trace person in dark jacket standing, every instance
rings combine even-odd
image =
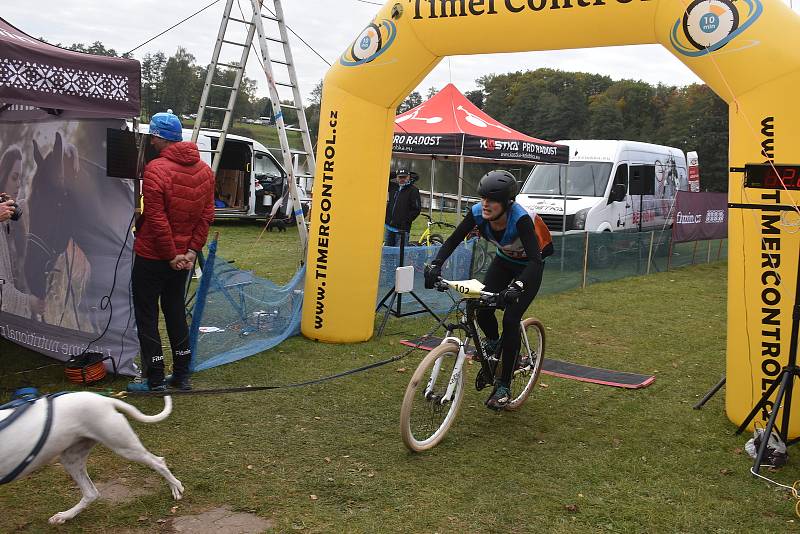
[[[385,220],[385,246],[399,246],[401,232],[405,234],[405,242],[408,243],[411,225],[421,212],[421,202],[419,190],[412,182],[412,174],[406,170],[399,170],[396,176],[396,181],[390,180]]]
[[[202,161],[196,144],[182,141],[182,126],[178,117],[171,113],[157,113],[152,118],[150,125],[150,143],[160,155],[145,166],[143,182],[144,211],[138,222],[134,250],[136,255],[132,275],[132,290],[135,316],[137,324],[144,379],[141,383],[133,382],[128,385],[129,391],[161,391],[168,386],[185,390],[191,388],[189,379],[191,355],[184,305],[186,282],[198,253],[205,244],[210,226],[214,218],[214,176],[210,167]],[[164,353],[158,327],[158,309],[160,299],[173,356],[173,373],[165,386]]]

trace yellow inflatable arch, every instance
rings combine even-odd
[[[386,190],[395,108],[444,56],[455,55],[660,43],[699,76],[730,105],[730,186],[727,369],[727,413],[732,420],[741,423],[787,361],[797,268],[799,218],[792,208],[798,198],[787,178],[787,189],[752,174],[745,188],[745,173],[733,172],[747,164],[800,164],[800,107],[795,99],[800,85],[800,19],[780,0],[406,0],[387,3],[327,73],[324,84],[301,332],[311,339],[332,342],[366,341],[373,333]],[[794,410],[793,428],[800,413]],[[784,170],[789,179],[793,169]]]

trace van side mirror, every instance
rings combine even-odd
[[[609,197],[609,204],[612,202],[619,202],[624,200],[626,195],[626,188],[624,184],[613,184]]]

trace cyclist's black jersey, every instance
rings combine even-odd
[[[517,278],[526,285],[535,283],[537,287],[541,281],[542,270],[541,266],[543,262],[532,218],[526,213],[516,219],[516,234],[524,249],[526,258],[518,258],[512,259],[505,255],[498,252],[497,259],[518,265],[524,264],[525,266]],[[441,266],[474,227],[478,223],[470,210],[443,245],[432,264]],[[481,235],[490,242],[500,242],[506,231],[494,232],[488,223],[478,227],[481,232],[493,232],[494,236]],[[507,212],[511,213],[511,207]]]

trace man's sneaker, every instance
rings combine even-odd
[[[192,388],[190,380],[188,376],[179,378],[172,375],[167,375],[165,378],[165,383],[169,389],[175,389],[185,391],[190,391]]]
[[[127,386],[127,391],[132,392],[157,392],[166,390],[166,386],[163,384],[156,386],[151,386],[146,382],[130,382]]]
[[[501,384],[496,387],[492,394],[486,402],[486,406],[490,409],[497,411],[503,410],[508,403],[512,400],[510,388]]]

